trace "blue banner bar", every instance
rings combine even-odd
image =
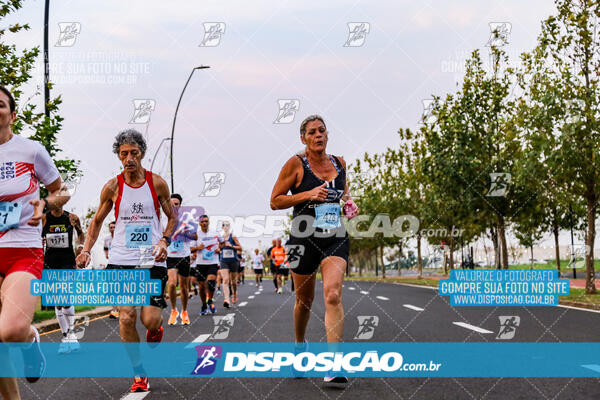
[[[59,343],[42,343],[41,347],[46,360],[45,377],[131,377],[133,372],[128,352],[140,360],[149,377],[286,377],[303,376],[310,377],[342,375],[352,377],[600,377],[600,343],[377,343],[341,343],[334,346],[326,343],[309,343],[307,348],[297,348],[294,343],[247,343],[243,342],[181,343],[165,342],[152,349],[145,343],[82,343],[79,351],[63,355],[57,354]],[[0,376],[25,376],[23,363],[35,358],[32,352],[22,351],[23,344],[0,344]],[[14,365],[10,368],[7,361]]]

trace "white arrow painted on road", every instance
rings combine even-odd
[[[139,400],[143,399],[148,395],[150,394],[149,390],[148,392],[141,392],[129,393],[121,398],[121,400]]]
[[[592,370],[596,372],[600,372],[600,365],[595,364],[592,364],[588,365],[580,365],[583,367]]]
[[[249,298],[247,299],[253,299],[256,297],[252,295],[247,297]]]
[[[253,294],[257,295],[260,294],[260,291],[258,291]]]
[[[194,343],[201,343],[207,340],[211,335],[212,334],[201,334],[190,343],[190,344],[186,346],[186,348],[190,348],[194,346]]]
[[[360,291],[360,293],[364,295],[368,295],[370,293],[366,291]]]
[[[424,311],[424,309],[413,305],[408,304],[404,304],[403,306],[410,309],[417,311]]]
[[[349,287],[349,290],[355,290],[355,287]]]
[[[488,330],[472,325],[462,322],[453,322],[453,324],[454,324],[461,327],[472,330],[479,333],[483,333],[487,334],[494,333],[494,332]]]
[[[247,302],[242,302],[238,304],[239,307],[243,307],[247,305],[249,303]]]
[[[389,298],[382,296],[376,296],[376,298],[382,300],[387,300],[385,301],[389,300]]]

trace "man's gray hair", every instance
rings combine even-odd
[[[304,136],[306,132],[306,125],[310,122],[317,120],[321,122],[322,122],[326,129],[326,125],[323,118],[319,115],[315,114],[316,115],[311,115],[305,118],[302,122],[300,126],[300,132],[301,136]]]
[[[121,132],[115,137],[115,141],[113,145],[113,152],[118,155],[120,150],[120,146],[124,144],[137,145],[142,153],[143,156],[146,153],[147,147],[146,141],[141,133],[134,129],[128,129]]]

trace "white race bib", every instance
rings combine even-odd
[[[63,232],[61,233],[46,233],[46,246],[49,248],[69,248],[68,237],[68,232]]]

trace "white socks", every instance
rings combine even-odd
[[[60,309],[59,308],[55,308],[56,315],[61,331],[64,335],[73,330],[75,317],[74,306],[64,307]]]

